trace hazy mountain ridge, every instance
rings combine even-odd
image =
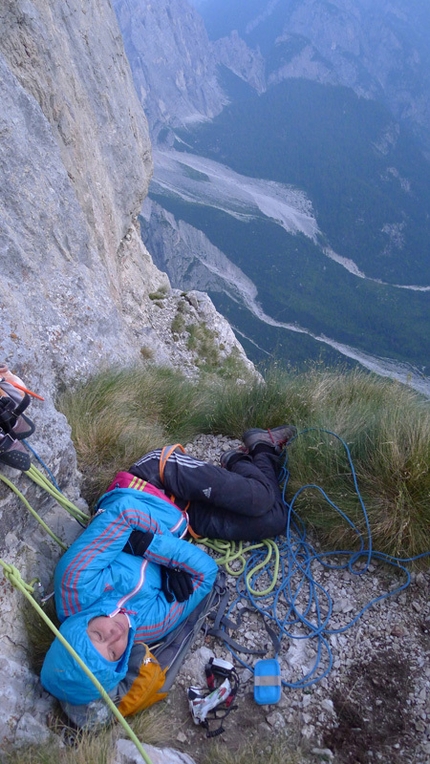
[[[150,126],[153,141],[164,126],[177,126],[211,118],[221,111],[228,100],[217,81],[216,71],[217,63],[212,56],[210,43],[201,17],[186,0],[160,0],[155,4],[144,3],[140,0],[111,0],[124,38],[124,44],[131,68],[136,89]]]
[[[430,28],[430,7],[426,8],[419,0],[411,0],[407,5],[401,0],[362,0],[355,2],[348,0],[257,0],[244,4],[239,0],[207,0],[203,3],[184,0],[161,0],[155,5],[136,0],[113,0],[138,94],[146,112],[155,139],[163,125],[172,127],[212,118],[221,111],[229,99],[217,79],[218,66],[222,64],[260,93],[289,78],[302,78],[351,88],[360,96],[377,100],[387,105],[394,117],[409,127],[429,151],[430,147],[430,52],[425,31]]]
[[[259,49],[255,50],[246,45],[245,41],[239,36],[236,30],[233,30],[229,36],[218,39],[211,44],[211,51],[217,64],[222,64],[234,74],[246,82],[259,93],[265,92],[266,88],[265,60]]]
[[[405,3],[400,0],[362,0],[355,2],[348,0],[275,0],[262,0],[245,5],[237,0],[208,0],[198,5],[210,34],[215,40],[235,28],[250,48],[262,47],[266,65],[266,79],[268,87],[290,77],[302,77],[324,83],[338,84],[350,87],[359,95],[386,102],[395,117],[409,126],[429,150],[429,131],[430,119],[430,54],[425,30],[430,26],[430,8],[417,0]]]

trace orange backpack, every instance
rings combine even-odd
[[[167,667],[163,670],[155,656],[151,652],[147,645],[144,645],[146,652],[138,673],[127,693],[122,698],[118,706],[119,711],[125,716],[132,715],[149,707],[167,696],[167,692],[160,692],[165,682]]]

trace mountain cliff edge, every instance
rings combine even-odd
[[[2,261],[0,358],[45,399],[31,403],[31,416],[37,427],[31,443],[70,500],[79,502],[79,475],[68,423],[55,407],[55,397],[60,390],[104,367],[153,362],[182,368],[190,375],[197,372],[192,355],[174,336],[169,326],[182,293],[172,290],[167,275],[156,268],[141,239],[138,218],[152,173],[152,157],[147,121],[135,91],[116,18],[108,0],[5,0],[0,7],[0,83],[2,108],[0,114],[0,249]],[[4,699],[0,738],[5,745],[34,742],[48,734],[44,722],[50,702],[31,669],[25,628],[20,617],[22,598],[1,578],[0,594],[2,617],[2,672],[0,692]],[[12,491],[2,482],[0,486],[0,557],[19,568],[24,579],[39,577],[44,585],[49,582],[59,550],[34,521]],[[69,541],[70,532],[54,502],[19,471],[6,467],[0,471],[12,481],[56,533]],[[196,291],[188,296],[195,322],[209,323],[220,334],[224,354],[238,349],[246,365],[250,365],[227,323],[217,312],[207,296]],[[155,292],[163,295],[163,301],[150,298]]]

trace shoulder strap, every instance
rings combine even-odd
[[[165,468],[167,461],[174,452],[174,451],[178,449],[185,453],[185,449],[180,443],[172,445],[163,447],[161,451],[159,463],[159,472],[160,480],[164,486],[164,474]]]
[[[212,636],[218,637],[238,652],[262,656],[267,653],[267,649],[261,650],[247,648],[239,644],[233,637],[228,634],[227,629],[233,630],[237,630],[241,624],[242,614],[246,612],[260,612],[258,609],[247,607],[242,608],[236,622],[233,621],[226,616],[225,612],[229,599],[229,590],[226,589],[221,598],[217,610],[209,613],[209,618],[213,619],[213,626],[207,629],[206,633]],[[280,648],[280,641],[272,628],[267,623],[263,616],[263,621],[267,632],[272,642],[276,656],[279,652]]]
[[[160,479],[164,486],[164,471],[166,467],[167,461],[171,456],[176,449],[179,449],[184,454],[186,453],[185,448],[179,443],[176,442],[174,446],[165,446],[161,449],[159,469]],[[191,529],[188,523],[188,529],[191,534],[195,538],[200,538]],[[190,506],[190,502],[188,500],[186,507],[181,511],[186,512]],[[170,499],[171,501],[175,502],[175,498],[173,494],[171,494]]]

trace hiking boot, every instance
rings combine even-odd
[[[267,430],[256,428],[251,429],[245,432],[242,437],[245,446],[251,454],[256,445],[261,444],[271,446],[277,454],[281,454],[282,448],[296,435],[297,430],[294,426],[286,425],[282,425]]]
[[[35,425],[27,416],[22,413],[28,405],[30,401],[29,395],[25,394],[18,406],[9,396],[5,395],[0,397],[0,426],[5,434],[10,434],[14,440],[23,440],[35,432]]]
[[[10,434],[6,434],[0,429],[0,462],[2,462],[8,466],[22,471],[26,471],[30,469],[31,463],[30,456],[23,444],[13,438]]]
[[[232,464],[232,458],[239,455],[243,456],[247,455],[247,450],[242,446],[235,448],[222,453],[220,459],[220,464],[222,468],[228,469]]]

